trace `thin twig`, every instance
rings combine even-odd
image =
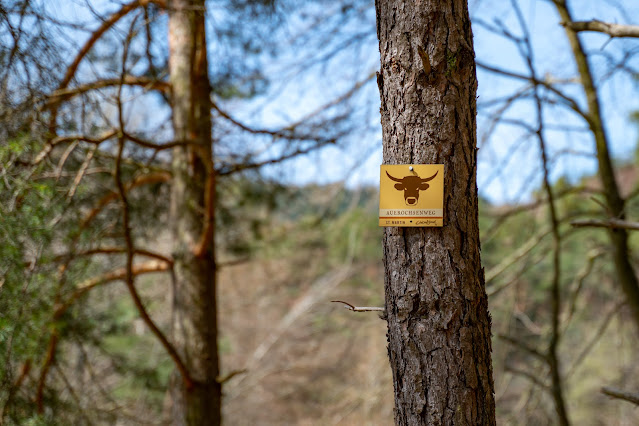
[[[78,410],[87,423],[85,424],[93,424],[88,414],[84,409],[80,399],[77,393],[71,384],[60,366],[56,364],[54,367],[57,370],[58,374],[64,383],[67,390],[75,402]]]
[[[382,307],[363,307],[355,306],[347,302],[343,301],[335,300],[331,300],[331,302],[336,303],[341,303],[345,305],[344,308],[345,308],[351,311],[358,312],[367,312],[371,311],[384,312],[386,308]]]
[[[335,144],[335,139],[329,139],[312,145],[312,146],[305,148],[299,148],[288,154],[275,158],[259,162],[255,162],[253,163],[247,162],[231,165],[224,165],[216,174],[220,176],[225,176],[239,172],[264,167],[262,166],[277,164],[301,155],[304,155],[323,147],[327,144]]]
[[[82,256],[90,256],[98,254],[113,254],[126,253],[126,247],[97,247],[99,248],[90,249],[78,252],[59,255],[55,257],[55,260],[59,260],[67,257],[76,258]],[[135,254],[157,259],[167,263],[169,265],[173,265],[173,260],[170,256],[143,249],[137,248],[135,250]]]
[[[151,173],[138,176],[124,186],[127,193],[134,188],[145,185],[168,182],[171,178],[171,174],[168,172],[161,172],[157,173]],[[111,202],[118,199],[118,193],[114,191],[107,194],[100,199],[95,207],[86,214],[80,225],[80,229],[85,229],[94,218]]]
[[[249,371],[246,369],[242,369],[238,370],[234,370],[224,376],[223,376],[216,378],[216,382],[220,384],[224,384],[230,380],[234,377],[238,375],[247,373]]]
[[[609,387],[602,387],[601,392],[613,398],[621,399],[632,403],[639,406],[639,393],[634,393],[621,390]]]
[[[33,165],[38,165],[41,161],[45,159],[55,146],[65,143],[81,141],[96,145],[96,146],[113,137],[117,134],[117,131],[111,130],[96,138],[85,135],[68,135],[56,137],[47,142],[43,149],[30,164]]]
[[[550,387],[541,380],[537,375],[510,365],[505,366],[505,371],[510,372],[510,373],[524,377],[530,381],[544,390],[550,392]]]
[[[547,355],[534,348],[531,347],[522,341],[511,336],[501,334],[497,337],[519,348],[532,355],[545,362],[547,362]]]
[[[566,377],[569,377],[575,372],[577,368],[583,361],[599,340],[604,334],[611,321],[618,312],[621,307],[623,306],[624,302],[617,303],[613,303],[612,307],[606,315],[601,324],[592,337],[579,354],[566,374]]]
[[[514,264],[533,250],[551,231],[551,229],[543,229],[542,231],[537,233],[530,238],[507,257],[503,259],[500,263],[486,272],[485,277],[485,281],[489,283],[502,273],[509,267]]]
[[[58,90],[63,90],[68,86],[75,74],[80,63],[88,53],[96,42],[101,38],[103,34],[122,18],[141,5],[142,1],[140,0],[136,0],[129,3],[125,4],[117,11],[104,20],[100,26],[94,31],[84,45],[76,55],[72,63],[68,66],[62,81],[59,86]]]
[[[501,69],[481,62],[477,62],[477,67],[493,73],[520,80],[528,81],[536,85],[541,85],[556,95],[566,103],[571,109],[585,120],[585,121],[590,122],[590,117],[586,112],[582,110],[578,103],[558,89],[550,82],[543,80],[538,80],[533,77],[520,74],[513,71]]]
[[[576,310],[577,300],[587,278],[592,271],[596,260],[606,252],[600,249],[596,249],[590,251],[587,255],[586,263],[579,273],[574,279],[570,287],[571,291],[567,317],[564,322],[564,330],[568,327],[573,316]]]
[[[617,24],[604,22],[597,20],[593,20],[590,21],[561,22],[561,25],[569,28],[576,32],[582,32],[586,31],[603,33],[608,35],[612,38],[617,37],[624,37],[639,38],[639,26]]]
[[[546,356],[546,360],[550,369],[551,377],[551,385],[550,392],[554,400],[557,413],[560,424],[566,426],[570,424],[565,399],[561,374],[560,358],[558,353],[561,336],[560,318],[562,305],[561,292],[561,235],[559,229],[559,220],[555,203],[554,193],[550,180],[550,171],[546,141],[544,135],[544,124],[543,105],[539,91],[539,85],[535,82],[534,93],[538,126],[536,131],[543,167],[543,183],[548,201],[548,209],[550,216],[552,229],[553,255],[552,283],[550,289],[552,319],[551,336]],[[518,15],[521,25],[525,28],[527,52],[526,59],[533,79],[537,80],[532,54],[532,44],[529,37],[527,27],[524,27],[524,20],[516,0],[511,0]]]
[[[569,223],[574,227],[597,227],[614,229],[618,229],[639,230],[639,222],[633,222],[625,220],[612,218],[608,219],[594,219],[574,220]]]
[[[86,172],[89,166],[98,147],[96,144],[88,153],[85,159],[77,173],[72,186],[67,194],[67,199],[72,199]]]
[[[86,293],[99,285],[125,279],[126,273],[125,268],[119,268],[102,275],[88,279],[79,284],[74,292],[69,295],[66,301],[58,305],[55,315],[58,317],[74,302]],[[149,262],[139,263],[133,266],[132,273],[135,276],[151,273],[162,272],[170,270],[170,265],[164,262],[150,261]]]
[[[121,78],[104,79],[91,82],[70,88],[59,89],[52,93],[47,101],[45,107],[51,107],[74,97],[90,91],[104,88],[118,86],[122,84],[130,86],[138,86],[148,90],[157,90],[163,93],[167,93],[171,90],[169,83],[164,81],[140,76],[127,75],[122,83]]]

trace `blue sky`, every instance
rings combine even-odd
[[[341,27],[340,37],[363,35],[356,45],[349,45],[330,60],[309,68],[307,72],[298,72],[300,60],[310,61],[334,43],[309,40],[297,42],[311,21],[302,15],[288,16],[275,31],[281,39],[280,53],[276,61],[264,61],[262,71],[269,76],[276,76],[270,90],[252,102],[238,101],[225,104],[225,108],[239,119],[254,126],[273,128],[295,121],[347,91],[356,82],[364,79],[379,68],[379,56],[375,31],[375,16],[371,1],[370,7],[362,10],[356,25]],[[521,130],[513,126],[499,126],[488,140],[483,139],[488,128],[488,105],[493,100],[521,89],[522,83],[503,78],[479,69],[478,104],[480,108],[478,118],[479,150],[478,184],[481,195],[496,203],[525,201],[540,184],[538,142],[533,138],[523,138]],[[364,85],[352,103],[356,110],[357,130],[346,139],[341,147],[329,148],[266,172],[297,184],[343,180],[350,186],[378,184],[381,160],[381,131],[379,123],[379,93],[373,79]],[[600,86],[603,111],[614,156],[619,159],[632,158],[638,137],[636,126],[628,121],[630,113],[639,109],[637,82],[627,72],[616,72],[605,78],[611,72],[610,59],[617,60],[625,53],[639,53],[639,39],[611,40],[603,34],[582,34],[582,39],[592,56],[591,63]],[[520,0],[519,5],[530,29],[538,75],[561,79],[574,78],[576,73],[569,46],[552,3],[545,0]],[[491,33],[478,24],[479,20],[493,24],[500,22],[515,34],[521,34],[509,1],[501,0],[470,0],[477,61],[520,73],[526,73],[525,63],[512,43]],[[593,156],[594,144],[588,132],[548,130],[546,134],[553,154],[573,150],[577,155],[562,154],[553,162],[552,177],[566,176],[572,180],[597,171]],[[639,1],[571,0],[570,4],[576,19],[592,19],[629,24],[639,24]],[[83,0],[62,0],[46,4],[59,17],[77,22],[88,21],[90,29],[97,26]],[[564,108],[550,107],[544,111],[550,125],[584,128],[584,122]],[[307,14],[320,13],[325,15],[322,25],[328,26],[339,17],[339,2],[308,2]],[[129,114],[141,123],[167,122],[168,110],[139,108],[132,102]],[[509,118],[529,121],[534,114],[530,103],[518,102],[505,113]],[[566,93],[575,96],[581,105],[585,105],[579,84],[561,86]],[[113,10],[118,6],[107,0],[90,2],[98,10]],[[88,35],[78,30],[67,42],[80,44]],[[224,49],[212,48],[211,67],[215,67],[215,56]],[[629,66],[639,69],[639,59],[630,57]],[[220,17],[213,10],[211,22]],[[84,65],[84,72],[91,73],[90,66]]]
[[[535,138],[523,138],[521,129],[511,126],[499,126],[489,139],[481,140],[489,128],[485,105],[502,96],[508,96],[522,88],[524,84],[478,69],[479,87],[478,91],[480,111],[478,116],[479,152],[478,183],[480,193],[494,203],[527,201],[541,183],[538,144]],[[629,120],[629,115],[638,108],[637,81],[626,72],[618,72],[604,78],[612,69],[607,55],[618,60],[625,51],[639,52],[639,39],[611,40],[605,35],[582,33],[581,37],[592,58],[591,62],[596,79],[600,82],[601,99],[613,155],[619,160],[632,159],[638,136],[637,129]],[[380,98],[373,80],[363,91],[361,102],[372,110],[371,129],[347,149],[329,149],[288,165],[287,177],[294,182],[326,181],[325,176],[345,177],[348,186],[377,185],[382,158],[378,108]],[[594,144],[589,132],[579,131],[586,128],[583,120],[564,108],[547,106],[543,114],[550,127],[545,133],[553,160],[551,175],[553,179],[563,176],[574,182],[584,175],[595,173]],[[538,75],[555,79],[573,79],[576,72],[569,45],[554,6],[550,2],[541,0],[526,0],[518,2],[529,27]],[[350,75],[339,67],[311,76],[313,87],[281,95],[271,99],[274,108],[281,109],[281,105],[295,105],[278,116],[296,117],[315,107],[320,99],[329,98],[363,75],[379,68],[378,46],[374,36],[366,40],[365,58],[358,58],[360,69]],[[491,33],[478,24],[473,23],[477,61],[527,75],[525,63],[512,42]],[[572,0],[574,19],[598,19],[617,23],[638,24],[627,16],[639,17],[639,2],[622,1],[619,9],[604,1]],[[516,35],[521,33],[509,2],[500,0],[470,0],[472,19],[493,23],[498,19]],[[531,102],[518,102],[505,112],[508,117],[533,123],[534,111]],[[564,92],[572,96],[585,108],[585,100],[580,86],[574,83],[560,86]],[[278,115],[267,109],[262,118],[268,122]],[[634,57],[627,64],[635,69],[639,68],[639,60]],[[552,126],[577,128],[574,132],[552,129]],[[368,23],[374,32],[374,15],[370,14]]]

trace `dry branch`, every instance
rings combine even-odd
[[[639,26],[608,23],[597,20],[588,21],[561,22],[562,26],[567,27],[576,32],[585,32],[587,31],[604,33],[612,37],[626,37],[639,38]]]
[[[67,309],[70,305],[72,303],[90,290],[102,284],[124,279],[126,276],[126,272],[125,268],[120,268],[82,282],[70,296],[65,303],[56,309],[56,315],[58,315]],[[139,264],[133,265],[132,272],[134,276],[150,273],[167,271],[171,268],[169,263],[158,261],[149,261]]]
[[[619,309],[624,305],[624,301],[610,304],[612,305],[601,324],[575,359],[575,360],[565,376],[570,377],[575,372],[577,368],[583,361],[603,336],[607,328],[615,315],[619,313]]]
[[[611,218],[612,219],[598,220],[597,219],[579,220],[571,221],[570,224],[574,227],[598,227],[614,229],[618,229],[639,230],[639,222],[633,222],[619,219]]]
[[[56,256],[55,260],[57,260],[82,256],[89,256],[99,254],[117,254],[126,252],[126,248],[120,247],[97,247],[99,248],[90,249],[78,252],[65,254]],[[149,257],[157,259],[171,265],[173,264],[173,259],[167,255],[165,255],[144,249],[137,248],[134,250],[135,254]]]
[[[156,173],[146,174],[137,177],[132,181],[124,186],[127,192],[136,187],[149,184],[161,183],[169,181],[172,175],[168,172],[160,172]],[[107,205],[118,198],[118,193],[114,191],[102,197],[94,208],[87,213],[81,223],[80,229],[84,229]]]
[[[351,311],[358,312],[368,312],[370,311],[385,312],[385,308],[383,307],[363,307],[355,306],[347,302],[342,301],[338,300],[333,300],[330,302],[337,303],[341,303],[345,305],[344,308],[345,308]]]
[[[241,374],[244,374],[249,370],[245,369],[241,369],[239,370],[234,370],[224,376],[220,376],[215,380],[220,384],[224,384],[230,380],[234,377]]]
[[[601,392],[613,398],[621,399],[632,403],[639,406],[639,393],[635,393],[624,391],[617,389],[609,387],[602,387]]]
[[[541,380],[537,375],[516,367],[509,365],[507,365],[504,370],[513,374],[521,376],[527,379],[533,383],[546,391],[550,392],[550,387]]]
[[[502,260],[499,264],[487,271],[485,275],[485,281],[489,283],[502,273],[509,267],[525,256],[539,244],[547,235],[551,233],[551,229],[544,229],[541,231],[534,235],[510,255]]]
[[[100,39],[103,34],[122,18],[135,9],[148,1],[136,0],[122,6],[121,8],[106,19],[102,23],[91,35],[89,39],[85,43],[76,56],[73,61],[68,67],[64,77],[59,86],[58,90],[63,90],[68,86],[75,74],[80,63],[96,42]]]
[[[211,99],[211,105],[213,109],[217,111],[219,115],[234,125],[242,130],[252,134],[263,135],[268,135],[277,138],[289,140],[312,141],[316,141],[319,144],[335,143],[335,138],[321,138],[316,135],[308,134],[296,133],[295,128],[302,123],[290,125],[283,129],[275,130],[260,128],[254,128],[247,125],[234,118],[227,112],[223,110]]]
[[[517,347],[543,361],[547,363],[548,355],[544,354],[538,350],[529,346],[522,341],[511,336],[501,334],[497,337],[511,344],[516,347]]]
[[[84,135],[68,135],[56,137],[48,142],[40,153],[36,157],[31,164],[36,165],[38,164],[47,157],[54,147],[60,144],[71,142],[81,141],[96,145],[98,145],[107,140],[113,137],[118,133],[114,130],[111,130],[96,138]]]
[[[35,400],[38,412],[43,414],[44,408],[43,398],[44,394],[44,388],[46,383],[46,379],[51,366],[55,358],[58,340],[58,333],[55,329],[51,335],[48,345],[46,355],[43,361],[37,387]]]
[[[239,172],[259,168],[268,165],[277,164],[283,162],[301,155],[309,154],[309,153],[318,149],[329,143],[335,143],[335,140],[328,140],[323,142],[319,142],[307,148],[299,148],[288,154],[283,155],[279,157],[259,162],[252,163],[248,162],[227,166],[229,167],[224,168],[216,173],[220,176],[225,176]]]
[[[210,166],[208,172],[206,179],[204,195],[205,217],[204,227],[197,244],[193,249],[193,251],[196,257],[202,257],[207,255],[212,242],[214,238],[215,226],[215,199],[216,179],[217,175],[212,166]]]
[[[561,99],[574,111],[586,121],[590,123],[590,117],[586,112],[582,110],[578,103],[574,100],[555,87],[552,82],[544,80],[540,80],[536,78],[508,70],[498,68],[478,61],[477,63],[477,67],[496,74],[520,80],[528,81],[534,85],[540,85],[556,95]]]
[[[87,154],[84,161],[81,166],[76,175],[74,179],[73,184],[69,191],[68,190],[67,196],[70,200],[74,195],[77,189],[85,175],[88,168],[98,147],[96,144]]]
[[[122,81],[120,78],[104,79],[83,84],[75,87],[59,89],[52,93],[46,103],[44,107],[53,107],[76,96],[80,95],[93,90],[122,85],[143,87],[146,90],[156,90],[165,93],[170,92],[170,84],[164,81],[140,76],[127,75]]]

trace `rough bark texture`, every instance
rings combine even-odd
[[[172,425],[220,425],[221,387],[217,380],[219,369],[217,345],[216,296],[216,271],[213,238],[213,208],[214,180],[211,143],[210,84],[208,79],[205,32],[205,0],[173,0],[169,6],[169,39],[170,57],[169,64],[175,139],[190,141],[192,145],[174,148],[172,167],[171,211],[173,227],[174,282],[172,331],[174,341],[191,376],[192,384],[175,375],[172,386]],[[208,234],[202,247],[203,236]]]
[[[386,228],[384,235],[385,286],[389,344],[388,349],[393,375],[396,405],[395,420],[398,425],[495,425],[494,389],[491,362],[491,327],[480,254],[476,176],[476,77],[472,36],[466,0],[376,0],[377,28],[381,57],[379,81],[385,164],[441,163],[445,165],[444,228]]]

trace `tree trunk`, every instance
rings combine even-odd
[[[586,95],[588,109],[587,113],[589,118],[588,123],[594,137],[598,164],[598,170],[610,216],[616,219],[625,219],[625,201],[621,195],[615,177],[614,168],[610,157],[608,137],[604,126],[597,87],[594,82],[587,56],[577,33],[570,25],[565,25],[565,30],[571,46],[583,88]],[[635,323],[639,328],[639,281],[630,260],[632,259],[631,253],[628,243],[628,232],[622,228],[609,227],[608,231],[612,247],[612,253],[619,283],[625,294],[627,303],[631,308]],[[555,0],[554,4],[561,18],[563,23],[572,23],[573,19],[565,0]]]
[[[444,164],[444,226],[440,228],[386,228],[383,239],[389,352],[395,391],[395,420],[397,425],[495,425],[494,389],[491,362],[491,321],[488,313],[483,271],[480,260],[476,174],[476,77],[472,36],[466,0],[376,0],[376,6],[381,65],[379,81],[385,164]]]
[[[171,386],[173,425],[221,425],[221,387],[217,380],[219,369],[217,345],[216,292],[216,272],[214,242],[214,196],[215,184],[211,140],[210,88],[207,65],[205,27],[205,0],[173,0],[169,6],[169,67],[172,90],[173,125],[176,140],[189,141],[189,146],[180,146],[174,149],[172,165],[171,211],[173,230],[174,281],[172,330],[174,342],[189,372],[191,380],[175,376]]]

